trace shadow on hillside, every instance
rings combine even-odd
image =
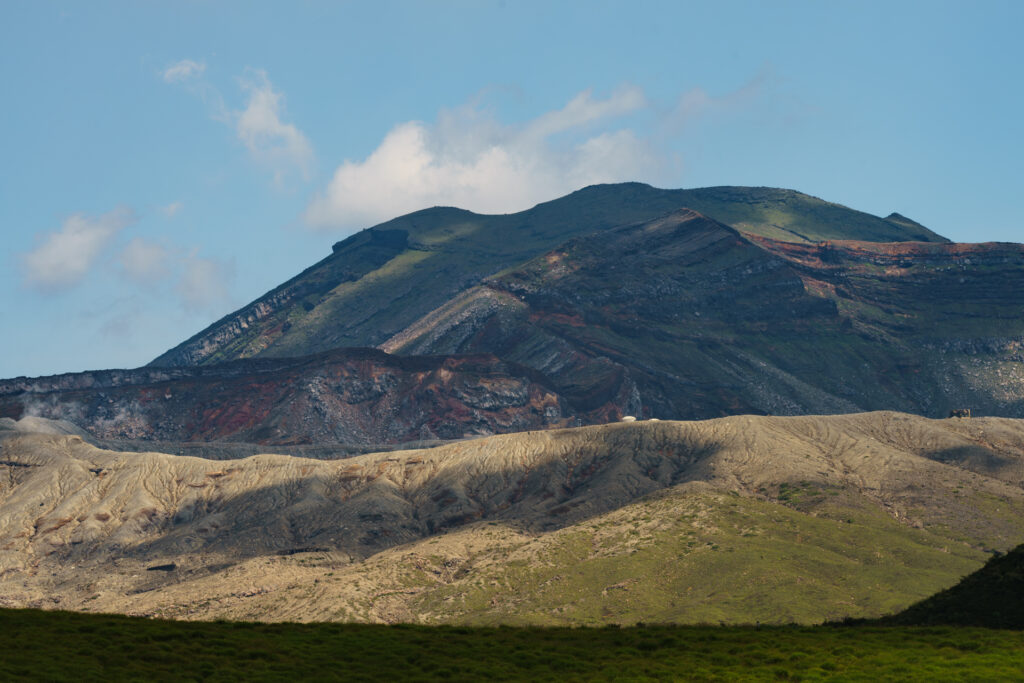
[[[119,554],[154,563],[181,555],[209,554],[241,560],[309,549],[340,551],[360,560],[392,547],[482,521],[493,521],[529,532],[554,531],[612,511],[647,495],[682,483],[712,478],[705,461],[722,448],[715,440],[669,426],[622,426],[598,432],[589,429],[546,432],[542,438],[518,439],[511,435],[487,442],[471,442],[429,452],[420,463],[387,457],[360,463],[346,461],[304,477],[222,498],[214,490],[153,523],[161,530],[158,538],[122,549]]]
[[[1024,482],[1024,460],[1019,456],[1000,452],[988,447],[973,444],[923,453],[923,456],[943,464],[955,466],[965,470],[1017,484]]]

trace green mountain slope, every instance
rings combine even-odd
[[[992,557],[985,566],[962,579],[958,584],[920,602],[883,622],[911,625],[940,625],[978,626],[1009,629],[1024,629],[1024,545],[1015,548],[1006,554]]]
[[[572,237],[598,232],[618,225],[650,219],[686,206],[753,234],[801,242],[835,239],[945,242],[943,238],[907,219],[879,218],[786,189],[726,187],[691,190],[664,190],[637,183],[589,187],[523,212],[506,215],[481,215],[453,208],[433,208],[406,215],[357,234],[335,245],[333,254],[247,306],[229,315],[153,361],[154,366],[195,365],[255,356],[298,356],[344,346],[375,346],[489,276],[548,251]]]

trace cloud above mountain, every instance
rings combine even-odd
[[[172,218],[180,212],[184,205],[182,201],[176,201],[166,205],[159,207],[159,211],[167,218]]]
[[[161,75],[164,81],[181,87],[204,102],[212,119],[231,127],[254,161],[272,172],[275,185],[283,186],[287,178],[296,174],[304,181],[310,180],[315,157],[313,148],[305,134],[295,124],[285,121],[285,98],[282,92],[274,87],[265,70],[248,67],[236,81],[245,97],[244,107],[239,109],[230,107],[220,89],[205,76],[206,64],[189,59],[184,59],[164,69]]]
[[[682,93],[672,105],[651,101],[640,87],[625,84],[604,97],[586,89],[571,98],[561,107],[514,124],[502,123],[494,112],[476,102],[441,111],[433,122],[411,120],[395,124],[364,159],[345,159],[303,210],[304,223],[316,230],[349,233],[415,210],[438,205],[458,206],[483,213],[512,213],[591,184],[634,181],[656,184],[677,182],[682,164],[671,142],[695,119],[727,111],[756,97],[765,78],[763,73],[737,91],[717,97],[698,87]],[[164,70],[164,81],[179,84],[208,103],[211,118],[231,127],[253,161],[271,171],[275,187],[283,187],[296,179],[305,184],[313,180],[316,160],[313,144],[299,126],[288,120],[284,95],[261,69],[248,67],[238,81],[245,98],[242,108],[227,106],[220,92],[205,75],[205,63],[185,59]]]
[[[281,183],[286,173],[297,170],[305,181],[309,179],[314,156],[312,147],[304,134],[293,124],[283,122],[284,98],[280,92],[276,91],[263,70],[249,69],[239,83],[248,97],[245,109],[231,113],[237,135],[255,160],[273,169],[275,181]]]
[[[121,250],[118,259],[125,275],[135,283],[145,285],[155,284],[169,277],[173,256],[171,250],[162,245],[153,243],[138,237],[133,239]]]
[[[22,257],[25,285],[41,291],[52,292],[69,289],[83,280],[103,253],[108,244],[121,231],[138,220],[134,211],[126,207],[120,207],[96,217],[90,217],[82,213],[75,214],[64,220],[60,229],[44,236],[40,245]]]
[[[119,280],[121,288],[135,296],[152,297],[170,293],[186,311],[204,313],[220,313],[231,303],[230,288],[236,275],[232,262],[200,255],[199,249],[188,249],[135,236],[126,242],[132,227],[139,223],[140,217],[133,209],[123,206],[98,216],[77,213],[65,219],[60,229],[38,236],[39,246],[20,256],[24,286],[47,295],[67,292],[98,276],[112,276]],[[160,209],[167,216],[166,206]]]
[[[485,213],[510,213],[589,184],[627,180],[653,180],[660,176],[670,161],[649,142],[628,128],[614,125],[619,118],[642,111],[649,106],[641,89],[625,86],[603,99],[588,91],[581,92],[560,109],[545,113],[521,125],[505,125],[474,105],[443,111],[433,125],[413,120],[395,126],[365,160],[342,162],[324,190],[315,197],[306,210],[305,219],[314,228],[352,231],[407,212],[435,205],[453,205]]]

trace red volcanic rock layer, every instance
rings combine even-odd
[[[298,359],[240,361],[202,369],[175,368],[167,378],[157,369],[78,374],[0,382],[0,415],[17,419],[28,414],[73,421],[97,437],[186,441],[234,440],[271,444],[327,443],[366,444],[399,443],[423,439],[443,439],[567,425],[571,418],[563,401],[531,371],[487,356],[400,358],[372,349],[346,349]]]
[[[1024,264],[1024,244],[991,242],[985,243],[941,243],[907,242],[883,243],[859,241],[832,240],[810,244],[786,242],[745,233],[746,238],[770,252],[795,263],[810,267],[828,269],[838,263],[853,264],[895,265],[906,267],[913,265],[951,265],[959,262],[969,266],[986,263],[1001,264]]]

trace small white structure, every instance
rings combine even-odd
[[[621,419],[622,422],[634,422],[638,419],[636,417],[626,415],[628,416],[623,416]]]

